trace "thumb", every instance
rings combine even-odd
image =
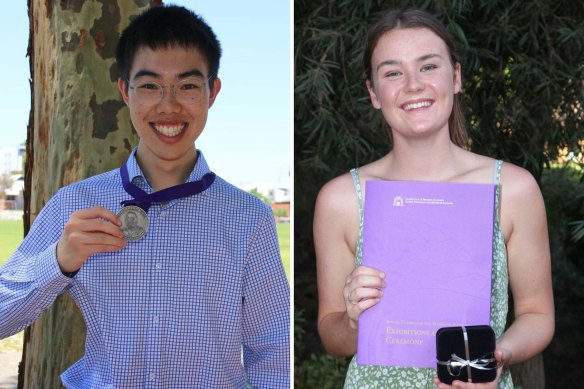
[[[497,362],[497,367],[501,367],[508,364],[511,358],[511,351],[507,349],[501,348],[499,348],[495,350],[495,358]]]

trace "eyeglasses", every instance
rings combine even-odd
[[[190,104],[194,104],[200,101],[204,94],[205,88],[212,76],[209,76],[207,79],[192,77],[178,81],[176,84],[164,85],[164,86],[152,81],[142,81],[128,87],[133,90],[137,101],[146,104],[157,104],[163,99],[165,88],[170,88],[173,92],[175,97],[179,103],[187,105]]]

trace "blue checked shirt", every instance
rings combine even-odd
[[[154,203],[148,213],[150,227],[146,236],[118,252],[99,254],[90,257],[76,275],[70,278],[61,273],[56,260],[56,244],[72,212],[95,206],[102,206],[116,213],[120,210],[120,201],[131,199],[122,187],[119,168],[63,188],[47,203],[18,250],[0,270],[0,338],[7,337],[27,327],[62,293],[68,292],[81,310],[88,329],[84,356],[61,375],[62,382],[68,388],[244,388],[250,385],[257,388],[290,388],[289,309],[289,288],[281,262],[273,215],[266,204],[217,177],[212,186],[200,194],[171,201],[164,205]],[[131,181],[148,193],[153,192],[137,163],[133,152],[129,159],[128,170]],[[197,180],[210,171],[201,152],[188,181]]]

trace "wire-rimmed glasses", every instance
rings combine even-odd
[[[194,104],[200,101],[205,92],[205,87],[212,76],[210,76],[206,79],[199,77],[189,77],[178,81],[177,83],[168,85],[161,85],[158,83],[150,80],[140,81],[128,87],[134,91],[136,99],[140,102],[146,104],[158,104],[164,98],[164,90],[168,88],[173,91],[175,97],[178,102],[185,105]]]

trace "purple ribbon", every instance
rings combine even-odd
[[[203,192],[212,185],[216,177],[215,173],[211,172],[205,174],[200,181],[189,182],[171,187],[149,194],[130,182],[127,166],[127,162],[119,168],[124,190],[134,198],[130,200],[121,201],[121,206],[135,205],[147,212],[153,202],[164,202],[193,195]]]

